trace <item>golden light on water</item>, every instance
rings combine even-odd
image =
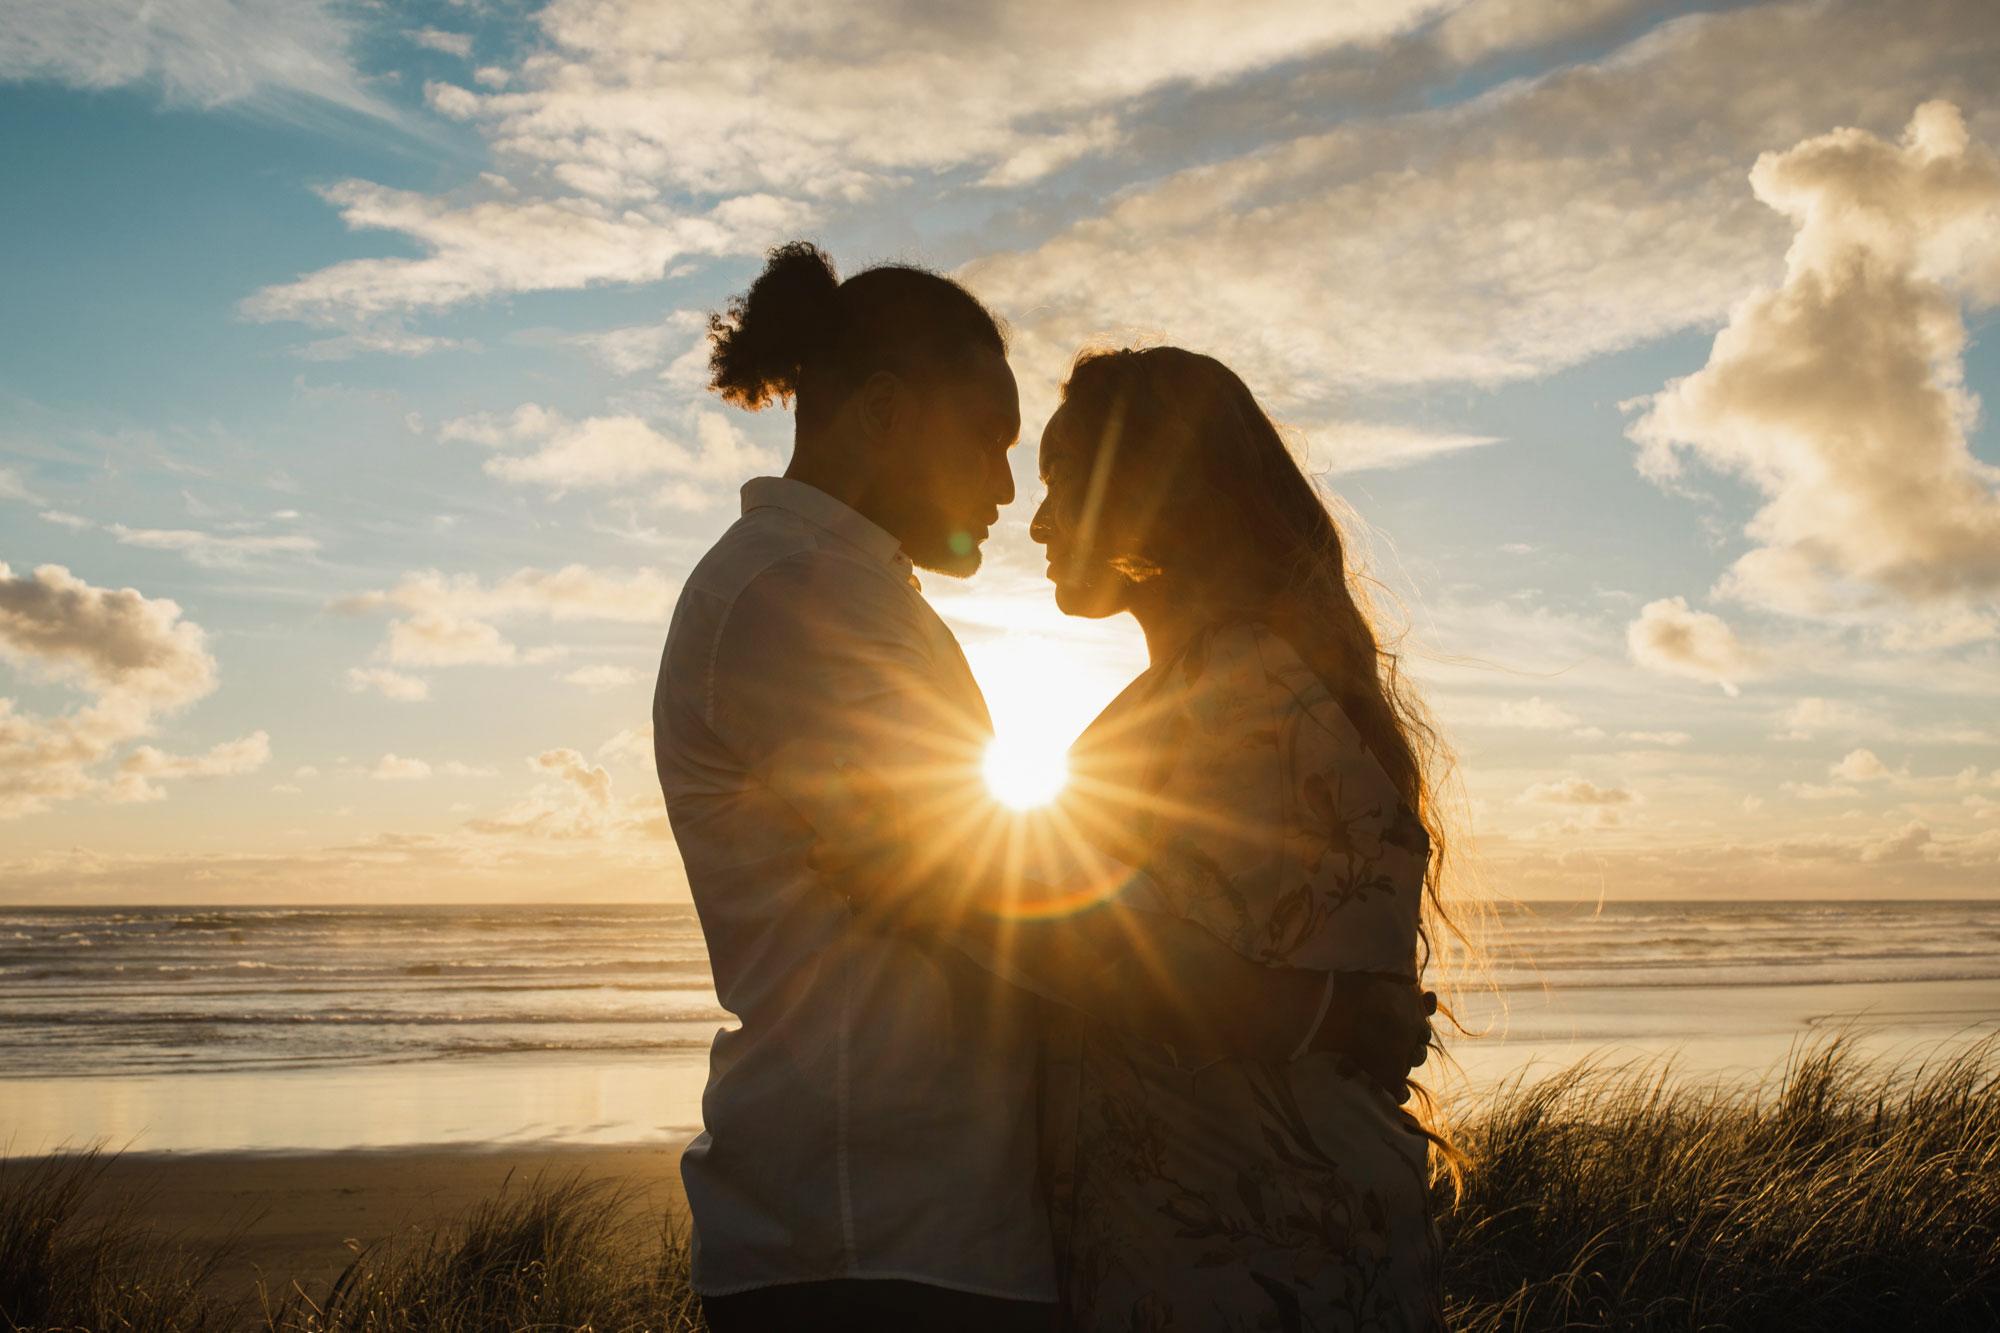
[[[1049,803],[1060,793],[1068,778],[1067,757],[1061,741],[1046,736],[998,736],[987,750],[983,764],[984,779],[993,796],[1003,804],[1017,810],[1027,810]]]

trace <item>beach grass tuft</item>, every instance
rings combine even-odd
[[[221,1300],[211,1290],[211,1279],[225,1251],[194,1253],[138,1224],[142,1200],[126,1199],[109,1208],[96,1207],[107,1159],[94,1149],[31,1159],[0,1159],[0,1329],[7,1333],[41,1333],[45,1330],[120,1330],[124,1333],[215,1333],[239,1326],[243,1303]]]
[[[573,1176],[538,1177],[483,1203],[414,1244],[382,1242],[363,1250],[321,1296],[296,1287],[265,1312],[267,1333],[493,1333],[500,1330],[588,1330],[592,1333],[681,1333],[702,1328],[689,1279],[684,1225],[676,1218],[641,1220],[618,1190]]]
[[[1800,1051],[1777,1077],[1759,1085],[1678,1082],[1667,1068],[1578,1066],[1551,1078],[1506,1089],[1462,1136],[1472,1161],[1461,1200],[1440,1200],[1452,1328],[1468,1333],[1561,1329],[1976,1330],[2000,1328],[2000,1062],[1990,1041],[1911,1069],[1889,1070],[1858,1059],[1844,1040]]]
[[[1761,1085],[1688,1080],[1659,1065],[1581,1065],[1547,1079],[1504,1087],[1455,1136],[1470,1158],[1459,1195],[1447,1180],[1437,1186],[1450,1326],[1465,1333],[1589,1330],[1989,1330],[2000,1326],[2000,1047],[1989,1041],[1910,1069],[1870,1065],[1840,1041],[1805,1050]],[[273,1291],[260,1310],[223,1301],[211,1291],[217,1257],[190,1256],[136,1227],[130,1203],[109,1215],[86,1207],[104,1160],[86,1153],[0,1164],[0,1333],[53,1330],[213,1333],[246,1325],[270,1333],[697,1333],[702,1328],[679,1218],[646,1217],[605,1182],[544,1176],[511,1185],[452,1222],[366,1248],[328,1288]]]

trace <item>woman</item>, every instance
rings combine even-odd
[[[1325,972],[1327,998],[1349,1002],[1357,975],[1411,990],[1425,956],[1426,913],[1438,920],[1435,821],[1429,778],[1442,753],[1349,588],[1340,535],[1324,504],[1243,382],[1217,360],[1174,348],[1087,353],[1076,363],[1040,445],[1047,497],[1032,522],[1063,612],[1093,619],[1130,611],[1144,630],[1151,664],[1076,742],[1058,822],[1134,873],[1107,877],[1123,906],[1168,913],[1199,925],[1261,965]],[[1352,1058],[1303,1044],[1289,1059],[1229,1059],[1132,1035],[1132,1028],[1084,1018],[1047,1065],[1051,1199],[1062,1245],[1065,1325],[1077,1330],[1441,1329],[1438,1248],[1428,1206],[1430,1135],[1396,1104],[1395,1078],[1372,1077]],[[963,940],[983,927],[920,883],[848,848],[824,848],[828,864],[857,899],[919,927],[925,914]],[[1051,981],[1098,963],[1125,937],[1078,918],[1069,930],[1013,935],[1016,970]],[[1187,977],[1189,1008],[1230,1003]],[[1016,879],[985,898],[1017,907],[1025,890]],[[1374,1021],[1364,1012],[1347,1023],[1364,1036]]]
[[[1219,361],[1172,347],[1087,354],[1076,364],[1042,439],[1040,465],[1048,496],[1032,522],[1064,613],[1095,618],[1130,611],[1144,630],[1151,664],[1077,741],[1067,813],[1097,847],[1141,869],[1160,904],[1268,965],[1412,975],[1422,963],[1425,909],[1438,910],[1426,760],[1439,750],[1349,588],[1339,530],[1247,386]],[[1087,1024],[1076,1069],[1077,1113],[1064,1309],[1075,1329],[1424,1329],[1441,1327],[1437,1245],[1428,1210],[1428,1137],[1378,1086],[1332,1054],[1309,1054],[1284,1064],[1191,1058]]]

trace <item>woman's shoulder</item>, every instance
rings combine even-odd
[[[1215,625],[1196,635],[1182,654],[1176,669],[1180,682],[1191,691],[1222,691],[1298,697],[1310,707],[1328,692],[1292,642],[1266,621],[1244,620]]]

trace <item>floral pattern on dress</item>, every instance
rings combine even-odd
[[[1063,1254],[1065,1323],[1082,1331],[1432,1330],[1441,1328],[1438,1244],[1429,1211],[1428,1144],[1407,1114],[1338,1054],[1319,1052],[1282,1064],[1225,1059],[1193,1060],[1082,1021],[1070,1061],[1051,1065],[1059,1100],[1051,1179]],[[1235,625],[1201,636],[1176,659],[1141,676],[1087,731],[1072,755],[1098,809],[1079,811],[1078,823],[1106,850],[1149,871],[1141,884],[1155,906],[1201,924],[1248,957],[1276,966],[1411,972],[1429,839],[1328,691],[1288,644],[1261,626]]]

